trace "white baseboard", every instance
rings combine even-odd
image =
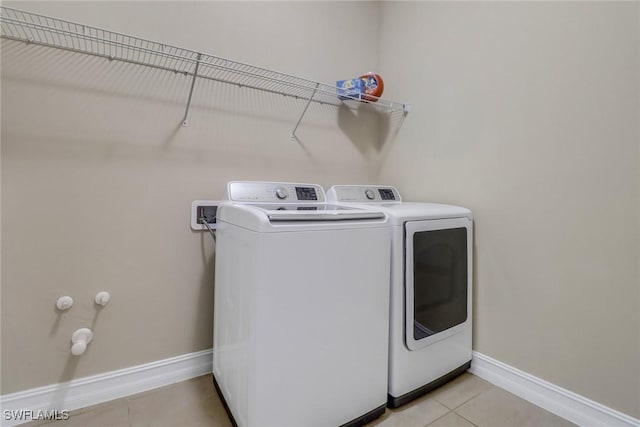
[[[640,427],[640,420],[627,415],[534,376],[478,352],[473,352],[473,359],[470,372],[538,406],[581,426],[588,427]]]
[[[10,426],[30,421],[6,420],[5,411],[18,410],[73,410],[131,395],[210,373],[212,369],[212,349],[210,349],[119,370],[51,385],[0,396],[0,408],[2,408],[2,426]]]
[[[2,426],[12,426],[22,422],[5,420],[4,411],[21,410],[74,410],[142,392],[210,373],[212,369],[212,350],[209,349],[111,372],[0,396],[0,407],[3,411],[2,415]],[[581,426],[590,427],[640,427],[639,420],[524,372],[475,351],[470,372],[532,403]]]

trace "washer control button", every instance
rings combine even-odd
[[[288,193],[285,187],[280,186],[278,187],[277,187],[275,191],[276,195],[277,198],[281,200],[285,199],[288,197]]]
[[[365,191],[365,195],[367,199],[372,200],[375,198],[375,194],[373,190],[369,189],[366,189]]]

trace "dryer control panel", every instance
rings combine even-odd
[[[398,191],[395,187],[389,186],[350,185],[335,185],[328,190],[327,197],[330,202],[355,203],[397,203],[403,201]]]
[[[326,199],[324,191],[321,186],[314,184],[294,183],[260,182],[234,181],[228,183],[225,196],[225,200],[240,202],[263,203],[277,203],[281,204],[286,203],[325,203]]]

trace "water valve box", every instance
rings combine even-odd
[[[217,228],[216,219],[217,208],[221,201],[201,200],[192,201],[191,210],[191,229],[195,231],[205,231],[207,230],[206,226],[201,222],[203,217],[212,230]]]

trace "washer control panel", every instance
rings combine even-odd
[[[395,187],[389,186],[348,185],[336,185],[327,190],[327,197],[330,202],[355,203],[378,203],[401,202],[402,200],[398,191]]]
[[[238,202],[267,203],[271,203],[275,202],[280,203],[326,203],[325,193],[321,186],[314,184],[282,183],[272,182],[259,182],[235,181],[227,183],[227,188],[225,199]]]

